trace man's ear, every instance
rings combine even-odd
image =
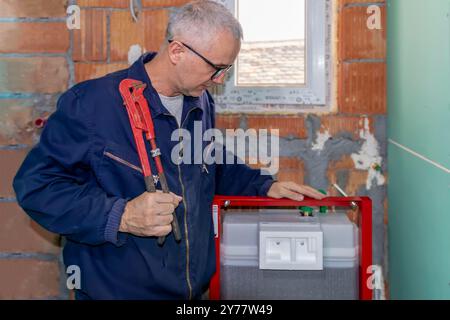
[[[177,65],[182,59],[185,52],[185,49],[183,45],[177,41],[172,41],[174,42],[168,43],[168,45],[167,50],[169,58],[172,63],[172,64]]]

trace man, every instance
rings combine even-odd
[[[197,299],[205,291],[215,270],[214,234],[210,210],[214,194],[270,196],[276,198],[287,197],[301,201],[304,195],[320,199],[324,196],[312,188],[289,182],[277,182],[242,164],[175,164],[171,159],[171,151],[179,141],[171,141],[171,133],[181,128],[193,133],[194,121],[202,121],[204,130],[214,127],[214,102],[207,89],[224,81],[224,77],[239,52],[242,33],[239,23],[223,6],[211,1],[201,1],[185,5],[171,15],[167,30],[167,38],[158,53],[145,54],[128,69],[76,85],[61,96],[56,111],[50,118],[38,144],[30,152],[15,177],[14,186],[19,203],[28,214],[48,230],[65,236],[64,264],[79,266],[81,273],[81,287],[76,290],[76,299]],[[147,84],[144,94],[149,103],[164,168],[171,194],[145,192],[145,185],[127,113],[118,89],[120,81],[126,78],[140,80]],[[177,244],[171,232],[172,213],[175,209],[183,240]],[[159,246],[156,240],[157,236],[167,236],[164,245]]]

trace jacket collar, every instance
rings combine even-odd
[[[149,62],[156,56],[157,52],[149,52],[143,54],[137,61],[132,64],[128,71],[128,76],[129,78],[141,81],[147,84],[147,87],[144,91],[144,95],[148,102],[151,112],[153,119],[161,114],[169,114],[169,112],[162,104],[160,100],[159,96],[157,92],[152,85],[151,81],[145,68],[145,63]],[[183,112],[183,116],[193,109],[197,108],[203,111],[204,106],[200,101],[199,97],[184,96]]]

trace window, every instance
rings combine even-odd
[[[289,85],[294,86],[305,86],[305,0],[276,0],[276,6],[272,6],[274,0],[258,0],[258,14],[255,14],[255,0],[236,0],[236,14],[244,30],[245,37],[238,58],[236,72],[236,85],[240,87],[251,86],[271,86],[276,87]]]
[[[329,93],[330,46],[329,42],[331,26],[330,14],[331,10],[330,0],[217,0],[225,5],[233,12],[240,22],[244,31],[244,38],[240,53],[233,69],[229,72],[225,85],[219,88],[214,92],[219,112],[250,112],[273,111],[274,108],[298,111],[315,107],[326,107]]]

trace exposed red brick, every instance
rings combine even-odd
[[[349,220],[353,223],[357,225],[359,220],[359,215],[358,210],[353,210],[349,209],[345,211]]]
[[[297,158],[293,157],[280,157],[272,159],[275,163],[270,166],[276,168],[278,165],[278,171],[276,174],[277,179],[281,181],[293,181],[300,184],[303,184],[304,178],[304,166],[303,161]],[[254,164],[249,161],[256,162],[256,159],[247,158],[246,164],[255,169],[267,168],[269,166],[259,163]]]
[[[129,0],[78,0],[78,5],[82,7],[102,7],[123,8],[129,8]],[[143,0],[142,3],[143,7],[165,7],[180,6],[192,1],[193,0]]]
[[[368,171],[355,169],[355,170],[350,171],[348,189],[350,193],[348,194],[356,195],[358,194],[358,190],[362,187],[366,188],[366,184],[368,176]]]
[[[73,45],[74,43],[73,52],[73,61],[105,61],[107,58],[107,35],[106,12],[102,10],[81,10],[81,14],[80,29],[73,30]]]
[[[103,7],[122,8],[128,8],[130,4],[131,3],[127,0],[78,0],[77,4],[81,7]]]
[[[349,171],[349,174],[348,183],[345,190],[348,195],[357,195],[358,191],[361,187],[365,187],[368,175],[368,171],[364,170],[360,170],[354,169]]]
[[[354,168],[353,162],[349,156],[346,156],[340,161],[335,162],[331,161],[327,171],[327,178],[330,185],[337,183],[337,173],[343,170],[347,171],[348,175],[348,180],[347,185],[338,185],[350,196],[354,196],[358,194],[358,190],[363,186],[366,186],[366,182],[368,175],[368,171],[364,170],[359,170]],[[330,196],[343,196],[334,188],[330,188]]]
[[[59,236],[49,232],[44,229],[35,222],[15,203],[0,203],[0,252],[28,252],[51,253],[55,254],[60,251],[59,242]]]
[[[287,170],[303,170],[304,168],[303,162],[302,160],[295,157],[280,157],[279,160],[279,164],[280,168]]]
[[[57,93],[65,91],[68,85],[68,66],[65,58],[61,57],[34,57],[32,58],[0,58],[0,70],[5,71],[5,77],[0,77],[0,91],[5,92],[47,93]]]
[[[359,6],[357,7],[347,7],[342,9],[339,23],[340,29],[339,34],[340,60],[359,59],[384,59],[386,56],[386,11],[384,6],[380,7],[381,17],[381,25],[382,29],[368,29],[367,22],[370,16],[367,12],[367,6]]]
[[[0,181],[0,197],[16,197],[12,187],[12,183],[13,179],[28,151],[28,149],[23,149],[21,150],[0,150],[0,166],[2,169],[2,175]]]
[[[241,116],[239,115],[225,115],[220,114],[216,115],[216,127],[220,129],[235,129],[240,128],[240,122]]]
[[[390,298],[390,288],[389,283],[387,279],[384,279],[385,291],[385,296],[386,300],[388,300],[389,302]]]
[[[49,261],[42,261],[27,259],[16,259],[12,260],[0,260],[0,299],[42,299],[50,297],[54,297],[59,295],[59,271],[57,262]]]
[[[364,3],[385,3],[385,0],[339,0],[339,4],[342,6],[347,4]]]
[[[191,0],[143,0],[143,6],[148,7],[164,7],[177,6],[181,6],[187,3],[193,1]]]
[[[355,140],[360,138],[360,131],[364,129],[364,126],[366,117],[354,116],[334,115],[321,116],[321,127],[320,131],[324,133],[327,129],[331,136],[335,136],[344,132],[351,133]],[[373,132],[373,120],[369,118],[369,128],[370,132]]]
[[[34,18],[45,17],[66,17],[67,0],[19,0],[21,1],[13,0],[0,0],[0,17],[30,17]]]
[[[342,63],[340,66],[339,89],[338,103],[339,111],[343,113],[362,114],[386,114],[386,63]]]
[[[295,182],[300,185],[304,184],[304,175],[302,171],[298,170],[290,170],[280,169],[277,175],[277,179],[280,181],[291,181]]]
[[[279,160],[279,171],[276,178],[280,181],[293,181],[299,184],[304,184],[304,166],[303,161],[297,158],[291,157],[281,157]]]
[[[353,196],[357,195],[357,193],[360,187],[366,184],[367,175],[367,171],[358,170],[354,168],[354,163],[350,155],[344,155],[340,160],[330,161],[327,171],[326,175],[329,182],[329,188],[327,191],[330,196],[339,197],[343,196],[332,186],[334,183],[338,183],[337,178],[337,174],[343,171],[348,173],[348,180],[346,185],[339,185],[348,195]],[[351,210],[347,210],[347,215],[350,220],[356,223],[358,218],[357,212]]]
[[[128,64],[124,63],[113,63],[109,64],[105,63],[75,63],[75,78],[76,82],[80,82],[85,80],[97,78],[118,70],[124,69],[128,67]]]
[[[168,19],[168,14],[167,10],[152,10],[148,11],[143,11],[140,16],[138,22],[134,22],[131,17],[129,12],[116,11],[111,14],[111,61],[127,61],[128,57],[128,51],[132,45],[138,45],[145,51],[157,51],[162,43],[164,38]]]
[[[69,47],[69,33],[65,23],[55,22],[42,23],[32,22],[4,22],[0,24],[0,43],[2,43],[0,50],[1,53],[30,53],[35,52],[58,53],[66,52]]]
[[[304,119],[304,117],[292,116],[247,116],[247,124],[248,128],[259,129],[269,129],[278,129],[279,131],[279,135],[282,137],[287,137],[289,136],[299,138],[306,138],[307,134]]]
[[[348,169],[348,182],[346,186],[342,185],[338,185],[350,196],[354,196],[358,195],[358,192],[361,187],[365,187],[368,173],[369,172],[365,171],[354,169]],[[339,170],[330,166],[327,172],[327,176],[330,186],[335,183],[337,183],[336,175]],[[354,223],[358,223],[358,211],[354,211],[349,209],[346,213],[349,219]],[[335,188],[331,187],[327,191],[329,196],[336,197],[341,197],[342,195]],[[346,170],[345,168],[340,170]]]

